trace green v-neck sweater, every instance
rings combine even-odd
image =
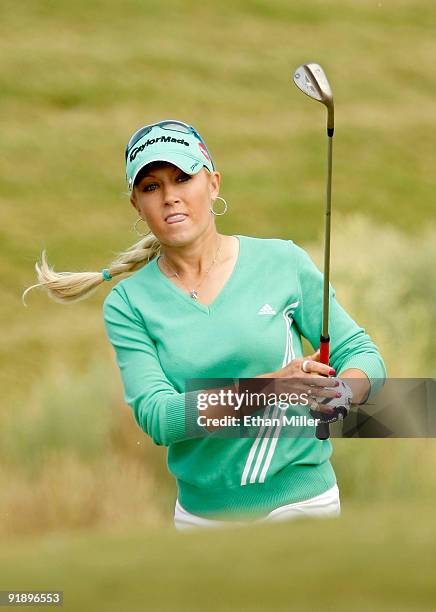
[[[207,306],[193,299],[161,272],[155,259],[113,287],[104,301],[103,312],[107,334],[114,348],[123,383],[125,400],[132,408],[137,423],[157,444],[168,446],[168,467],[177,480],[179,502],[188,512],[209,518],[224,519],[265,515],[279,506],[308,499],[324,492],[337,482],[331,463],[332,445],[330,440],[319,441],[315,436],[280,437],[260,427],[258,437],[226,437],[206,434],[202,427],[188,426],[196,411],[196,391],[186,391],[185,383],[191,379],[248,378],[277,370],[296,358],[302,357],[302,335],[315,347],[319,346],[322,317],[322,275],[306,252],[290,240],[258,238],[238,235],[239,253],[233,272],[216,299]],[[330,285],[330,362],[338,374],[349,368],[358,368],[366,373],[371,383],[370,398],[384,382],[386,372],[383,360],[376,346],[363,328],[359,327],[336,300],[334,288]]]

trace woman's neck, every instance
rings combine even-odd
[[[225,257],[228,246],[228,240],[230,237],[219,234],[216,231],[207,236],[202,236],[194,243],[180,247],[168,247],[163,245],[161,248],[162,259],[165,267],[165,272],[171,271],[185,278],[195,278],[200,277],[205,274],[215,259],[215,264]]]

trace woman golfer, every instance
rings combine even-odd
[[[340,514],[339,492],[331,462],[332,442],[315,438],[315,426],[309,421],[301,424],[303,415],[310,416],[310,407],[329,415],[333,406],[363,403],[375,392],[386,376],[383,360],[373,342],[336,301],[334,289],[330,288],[331,367],[319,362],[319,352],[303,357],[302,335],[316,348],[320,339],[323,277],[306,252],[290,240],[257,238],[243,235],[223,235],[217,230],[215,216],[226,213],[227,203],[219,195],[221,175],[215,168],[205,142],[193,127],[173,119],[142,127],[130,138],[125,154],[130,201],[138,213],[135,230],[143,220],[148,228],[140,240],[99,273],[56,273],[48,265],[43,252],[42,263],[36,265],[39,281],[56,301],[81,300],[104,281],[125,277],[112,288],[104,302],[104,322],[121,372],[126,402],[131,406],[138,425],[159,445],[168,446],[168,467],[177,480],[176,527],[217,526],[305,516],[336,516]],[[242,395],[240,379],[251,379],[268,386],[270,378],[287,383],[287,389],[311,400],[309,406],[291,402],[284,408],[274,404],[252,407],[246,387]],[[220,393],[215,379],[227,380],[222,393],[234,392],[245,398],[239,409]],[[210,383],[202,388],[189,386],[193,379],[215,380],[213,397]],[[300,416],[300,426],[281,425],[287,413]],[[257,426],[245,421],[256,415],[264,417]],[[231,414],[245,418],[221,423]]]

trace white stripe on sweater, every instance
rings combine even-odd
[[[265,424],[261,426],[257,436],[250,449],[243,472],[241,480],[241,486],[246,485],[249,473],[260,442],[262,440],[258,455],[250,480],[251,485],[256,482],[257,475],[264,457],[273,429],[276,428],[273,438],[271,442],[264,466],[260,475],[259,482],[263,484],[275,451],[279,434],[283,424],[282,420],[283,414],[280,414],[280,425],[272,425],[267,429]],[[292,316],[295,309],[299,304],[298,301],[289,305],[284,309],[282,314],[285,321],[286,329],[286,347],[282,367],[286,365],[295,358],[292,339],[292,331],[291,329],[293,320]],[[269,413],[273,413],[271,418],[277,418],[278,411],[282,412],[279,406],[275,405],[267,408],[264,413],[264,420],[270,418]]]

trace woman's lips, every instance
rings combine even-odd
[[[181,214],[177,214],[171,215],[166,218],[166,222],[170,224],[183,222],[187,216],[188,215],[183,214],[179,213]]]

